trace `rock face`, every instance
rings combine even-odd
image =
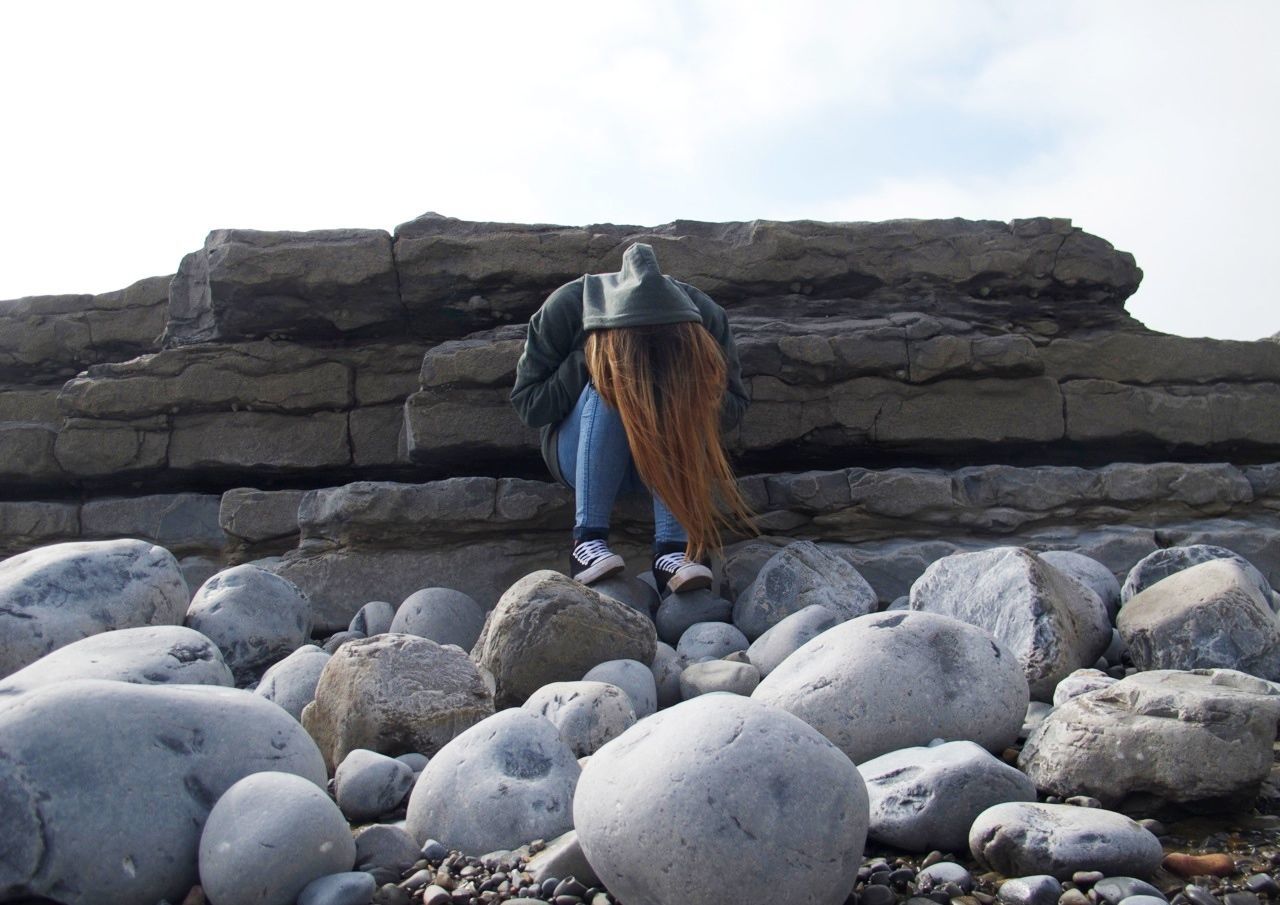
[[[752,695],[753,699],[785,709],[820,731],[857,764],[893,750],[925,744],[936,738],[972,741],[997,752],[1015,740],[1029,702],[1025,675],[1012,653],[983,630],[949,617],[919,612],[895,612],[858,617],[828,630],[798,649],[766,677]]]
[[[1101,599],[1086,586],[1067,578],[1025,548],[1001,547],[973,553],[950,555],[932,564],[912,587],[909,601],[912,609],[949,615],[991,631],[1022,663],[1034,700],[1052,701],[1053,689],[1062,678],[1079,668],[1091,666],[1111,642],[1111,625]]]
[[[775,902],[784,889],[788,902],[842,903],[854,881],[866,837],[867,801],[864,785],[852,763],[824,737],[789,714],[745,698],[712,695],[682,703],[641,722],[595,754],[584,769],[574,800],[574,823],[586,857],[609,891],[627,902],[678,901],[701,905],[728,901],[756,903]]]
[[[750,639],[756,639],[788,616],[812,605],[822,605],[841,621],[875,611],[877,602],[876,593],[854,567],[813,543],[803,541],[789,545],[764,564],[753,583],[736,602],[732,620]]]
[[[497,684],[495,699],[499,707],[522,702],[538,688],[551,682],[577,680],[595,665],[614,659],[632,659],[651,663],[656,649],[656,631],[653,622],[633,609],[554,572],[540,570],[516,582],[498,601],[485,631],[472,653],[476,663],[493,674]]]
[[[1120,613],[1117,625],[1135,665],[1142,670],[1161,669],[1193,670],[1219,667],[1241,671],[1273,681],[1280,679],[1280,626],[1267,599],[1258,588],[1255,576],[1233,559],[1212,559],[1182,570],[1152,584],[1129,599]]]
[[[1112,807],[1156,806],[1169,801],[1206,810],[1229,808],[1252,799],[1271,767],[1280,696],[1268,683],[1227,669],[1194,672],[1162,671],[1138,673],[1104,689],[1070,699],[1054,710],[1030,736],[1019,757],[1019,765],[1043,792],[1064,796],[1086,794]]]
[[[14,556],[0,563],[0,633],[6,640],[0,651],[0,677],[6,676],[58,648],[91,635],[122,628],[180,624],[188,602],[188,590],[174,557],[167,550],[142,541],[118,540],[56,544]]]
[[[493,699],[482,678],[466,655],[419,637],[385,633],[370,639],[354,640],[340,647],[323,668],[313,702],[303,710],[302,723],[317,743],[331,771],[352,749],[365,748],[392,756],[412,752],[433,755],[455,736],[493,713]]]
[[[76,680],[51,684],[25,693],[0,709],[0,735],[5,741],[0,758],[0,837],[6,841],[5,858],[0,860],[0,887],[10,896],[45,897],[76,905],[107,901],[128,905],[180,900],[197,880],[197,852],[202,828],[216,801],[240,778],[265,770],[296,774],[321,793],[327,776],[318,750],[300,726],[281,709],[246,692],[225,688],[186,685],[150,686],[103,680]]]

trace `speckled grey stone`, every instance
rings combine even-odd
[[[1194,544],[1160,549],[1152,552],[1139,561],[1131,568],[1121,589],[1122,608],[1133,597],[1161,580],[1195,565],[1214,560],[1226,560],[1234,562],[1242,568],[1263,597],[1269,600],[1274,608],[1280,601],[1267,580],[1246,558],[1224,547],[1205,544]]]
[[[1080,669],[1070,674],[1059,682],[1055,689],[1053,697],[1053,706],[1059,706],[1074,697],[1112,685],[1118,680],[1097,669]]]
[[[618,686],[598,681],[553,682],[535,691],[525,703],[524,708],[549,720],[559,730],[561,738],[577,757],[589,756],[605,743],[620,734],[636,722],[636,715],[628,695]]]
[[[484,623],[485,611],[469,595],[452,589],[436,587],[418,590],[408,596],[399,607],[388,631],[425,637],[442,645],[453,644],[469,652],[479,636]]]
[[[1036,875],[1009,879],[1002,883],[998,889],[997,900],[1005,905],[1056,905],[1063,892],[1063,886],[1056,877],[1045,875]]]
[[[787,545],[765,563],[750,586],[738,597],[733,610],[733,621],[749,639],[756,639],[787,616],[814,604],[822,604],[841,621],[876,611],[878,604],[877,595],[870,585],[850,563],[810,541],[798,541]]]
[[[408,765],[398,760],[368,749],[355,749],[347,754],[337,768],[334,779],[335,797],[342,812],[352,823],[373,820],[392,810],[404,799],[414,782],[414,774]]]
[[[749,696],[760,682],[759,672],[753,665],[722,660],[711,660],[691,664],[683,670],[680,676],[681,697],[685,700],[714,692],[724,692],[736,695]]]
[[[401,827],[388,824],[371,824],[357,830],[354,835],[356,850],[356,867],[360,870],[371,871],[377,869],[393,872],[397,877],[422,857],[421,846]]]
[[[657,688],[654,674],[649,667],[635,660],[612,660],[594,667],[583,676],[584,681],[593,681],[604,682],[618,686],[628,695],[637,719],[642,719],[657,711]]]
[[[267,669],[254,691],[258,695],[274,702],[300,721],[303,709],[315,698],[315,691],[324,668],[332,654],[311,643],[299,648]]]
[[[742,632],[732,625],[718,622],[696,623],[688,628],[681,637],[676,647],[677,654],[687,663],[693,663],[703,658],[709,657],[718,659],[734,651],[745,651],[749,646],[749,642]]]
[[[814,604],[788,616],[765,632],[752,643],[746,652],[750,660],[765,677],[789,655],[822,632],[836,625],[838,621],[835,615],[821,604]]]

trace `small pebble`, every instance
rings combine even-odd
[[[297,899],[297,905],[369,905],[376,889],[375,879],[367,872],[345,872],[321,877],[311,882],[302,890]]]
[[[554,889],[552,895],[556,898],[567,895],[576,897],[580,899],[584,897],[588,888],[574,877],[568,877],[561,881]]]
[[[1158,820],[1151,818],[1145,818],[1138,821],[1138,823],[1154,835],[1159,836],[1163,836],[1168,835],[1168,831],[1164,824]]]
[[[1232,891],[1222,896],[1224,905],[1260,905],[1260,901],[1257,895],[1251,892]]]
[[[423,905],[445,905],[451,901],[451,895],[449,891],[437,885],[431,884],[424,889],[422,899]]]
[[[399,884],[401,888],[411,891],[413,891],[428,885],[434,878],[434,872],[423,869],[419,869]]]
[[[1035,875],[1007,880],[999,887],[997,896],[998,900],[1006,905],[1056,905],[1063,892],[1062,884],[1054,877],[1047,875]]]
[[[1207,889],[1196,885],[1187,885],[1182,892],[1193,905],[1222,905],[1221,901]]]
[[[890,873],[889,882],[892,886],[899,888],[905,887],[909,883],[916,878],[917,872],[913,869],[909,867],[903,867],[894,870]]]
[[[920,871],[916,878],[918,890],[922,893],[926,893],[935,888],[950,884],[954,884],[963,894],[972,891],[975,884],[971,873],[961,865],[953,862],[939,861]]]
[[[944,861],[947,856],[941,851],[935,850],[926,855],[921,864],[921,868],[927,868]]]
[[[559,878],[551,877],[547,877],[542,883],[540,888],[542,897],[549,900],[554,896],[554,892],[560,881]]]
[[[448,849],[441,843],[434,839],[428,839],[423,846],[421,850],[423,858],[435,864],[439,864],[445,860],[449,854]]]
[[[379,889],[374,898],[375,905],[409,905],[411,897],[409,892],[393,884],[386,884]]]
[[[859,905],[893,905],[897,898],[894,892],[886,885],[867,885],[859,894],[858,901]]]
[[[1123,900],[1132,896],[1145,895],[1155,896],[1164,899],[1159,889],[1144,881],[1133,877],[1109,877],[1096,882],[1093,887],[1093,892],[1097,899],[1108,905],[1116,905]]]
[[[1093,797],[1081,795],[1071,796],[1065,799],[1066,804],[1082,807],[1091,808],[1101,808],[1102,804],[1100,800]]]
[[[1073,888],[1065,891],[1058,901],[1058,905],[1092,905],[1091,900],[1079,888]]]
[[[1274,878],[1264,873],[1256,873],[1247,878],[1244,885],[1247,890],[1256,894],[1274,897],[1280,892],[1280,886]]]
[[[1071,880],[1074,885],[1078,887],[1085,888],[1091,887],[1106,877],[1101,871],[1077,871],[1072,876]]]
[[[1225,877],[1235,872],[1235,862],[1231,856],[1224,853],[1202,854],[1172,853],[1163,858],[1162,866],[1168,871],[1184,878],[1203,876]]]
[[[1156,896],[1141,894],[1128,897],[1125,899],[1121,900],[1121,905],[1166,905],[1166,901],[1163,896]]]

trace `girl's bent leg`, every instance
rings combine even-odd
[[[619,413],[607,405],[592,386],[588,385],[581,394],[574,410],[561,425],[557,438],[557,450],[561,471],[575,489],[575,540],[606,537],[614,504],[631,463],[631,454]]]

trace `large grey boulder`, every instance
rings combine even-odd
[[[1228,669],[1190,672],[1156,671],[1135,674],[1106,688],[1069,699],[1054,710],[1030,736],[1019,757],[1019,766],[1042,791],[1064,797],[1079,794],[1089,795],[1112,807],[1148,806],[1169,802],[1193,805],[1201,809],[1231,808],[1252,800],[1270,770],[1280,704],[1280,694],[1268,683]]]
[[[847,561],[809,541],[799,541],[790,544],[771,557],[760,570],[754,581],[737,599],[733,612],[733,622],[750,639],[755,639],[788,616],[814,604],[823,605],[841,621],[876,611],[878,601],[876,593],[858,571]]]
[[[553,571],[538,571],[520,579],[503,594],[491,614],[488,625],[471,653],[476,663],[494,675],[497,689],[496,702],[499,706],[518,705],[539,688],[551,682],[576,680],[597,664],[616,659],[634,659],[646,663],[652,662],[657,638],[653,621],[634,609]]]
[[[519,707],[500,712],[463,732],[436,754],[419,776],[410,797],[405,828],[421,844],[433,837],[448,847],[474,856],[497,850],[511,850],[536,839],[551,839],[573,828],[572,805],[581,772],[576,757],[564,742],[555,726],[545,718]]]
[[[246,683],[256,678],[267,667],[286,656],[307,642],[312,624],[310,604],[306,595],[290,581],[255,565],[245,564],[226,569],[209,578],[194,595],[186,614],[185,624],[210,637],[223,652],[238,682]]]
[[[394,809],[403,799],[414,783],[414,772],[405,762],[365,749],[357,749],[347,754],[337,768],[334,777],[334,794],[341,812],[349,820],[357,823],[373,820]]]
[[[388,631],[421,636],[442,644],[453,644],[469,652],[479,636],[485,620],[484,610],[469,595],[449,588],[436,587],[421,589],[408,596],[400,605]]]
[[[130,627],[182,624],[190,594],[175,557],[165,549],[137,539],[62,543],[41,547],[0,561],[0,636],[6,640],[0,647],[0,677],[6,676],[58,648],[94,634]]]
[[[1241,671],[1273,681],[1280,680],[1280,624],[1252,575],[1234,559],[1213,559],[1185,568],[1153,584],[1131,597],[1120,612],[1117,626],[1135,666],[1142,670],[1223,668]]]
[[[232,675],[216,645],[206,637],[191,629],[174,625],[121,629],[90,636],[57,649],[0,681],[0,703],[10,697],[54,682],[96,678],[142,684],[183,684],[233,686]]]
[[[635,660],[615,660],[605,662],[594,667],[583,676],[583,680],[609,683],[622,689],[629,697],[637,719],[643,719],[656,711],[658,705],[656,681],[654,673],[650,668]]]
[[[1265,576],[1246,558],[1225,547],[1211,544],[1188,544],[1155,550],[1138,561],[1129,571],[1121,590],[1122,606],[1127,606],[1128,601],[1137,594],[1164,579],[1192,566],[1213,560],[1228,560],[1234,562],[1248,574],[1250,580],[1273,609],[1280,608],[1280,597],[1271,587]]]
[[[372,638],[353,640],[341,646],[323,669],[313,702],[303,710],[302,723],[318,744],[331,770],[351,751],[362,747],[392,756],[413,752],[434,756],[452,737],[493,714],[493,699],[474,663],[462,652],[416,636],[387,633]]]
[[[986,629],[1011,651],[1023,666],[1033,699],[1049,701],[1058,682],[1076,669],[1092,666],[1111,641],[1111,624],[1102,600],[1089,588],[1063,574],[1030,551],[1019,547],[995,547],[986,550],[948,555],[930,565],[910,589],[910,605],[913,610],[943,614]]]
[[[618,686],[599,681],[553,682],[537,690],[523,705],[525,709],[548,719],[560,732],[561,738],[577,757],[589,756],[605,743],[619,735],[636,722],[637,717],[629,696]]]
[[[693,624],[684,632],[676,646],[677,653],[684,662],[693,663],[704,658],[718,659],[734,652],[747,650],[749,643],[744,634],[733,625],[719,622],[708,622]]]
[[[982,629],[950,617],[920,612],[891,612],[858,617],[831,628],[802,646],[767,676],[751,696],[756,700],[784,708],[821,732],[857,764],[890,751],[930,743],[934,738],[971,741],[996,752],[1014,742],[1027,710],[1028,692],[1024,672],[1010,651]]]
[[[274,702],[300,721],[305,707],[313,700],[320,677],[331,656],[329,652],[313,644],[306,644],[268,668],[253,693]]]
[[[199,870],[201,886],[210,901],[230,905],[293,905],[307,885],[322,877],[351,870],[357,851],[345,818],[324,790],[297,776],[277,771],[257,772],[236,782],[220,797],[209,814],[199,845]]]
[[[368,637],[390,631],[398,608],[386,601],[370,601],[361,607],[348,625],[348,631],[357,631]]]
[[[1068,576],[1087,586],[1099,596],[1107,610],[1109,618],[1114,619],[1120,607],[1121,589],[1120,584],[1115,575],[1106,565],[1093,558],[1075,551],[1063,550],[1052,550],[1039,553],[1040,558]]]
[[[265,770],[295,773],[321,792],[327,776],[319,751],[301,727],[280,708],[249,693],[230,688],[190,685],[143,685],[92,679],[52,683],[18,696],[0,711],[0,854],[0,888],[8,898],[43,897],[74,905],[109,902],[125,905],[152,905],[162,899],[178,902],[197,881],[197,853],[202,829],[214,803],[240,778]]]
[[[975,818],[989,807],[1007,801],[1036,801],[1036,787],[1025,775],[972,742],[958,741],[927,747],[913,747],[888,753],[860,764],[858,769],[866,783],[870,804],[870,838],[905,851],[924,852],[938,850],[961,853],[967,851],[968,831]]]
[[[1109,876],[1147,877],[1160,865],[1164,853],[1159,840],[1145,828],[1124,815],[1096,808],[1083,808],[1070,805],[1012,802],[993,806],[976,817],[969,834],[970,851],[981,866],[1010,877],[1049,875],[1065,881],[1077,871],[1100,871]]]
[[[867,833],[867,798],[863,782],[849,759],[816,731],[783,711],[738,696],[708,695],[669,708],[640,723],[598,751],[586,764],[574,801],[574,824],[588,861],[610,892],[625,902],[681,902],[698,905],[727,902],[773,903],[783,894],[788,902],[836,905],[844,900],[855,881]]]
[[[762,676],[766,676],[793,652],[818,635],[837,624],[839,620],[830,610],[819,604],[814,604],[788,616],[758,637],[747,649],[747,656]]]

